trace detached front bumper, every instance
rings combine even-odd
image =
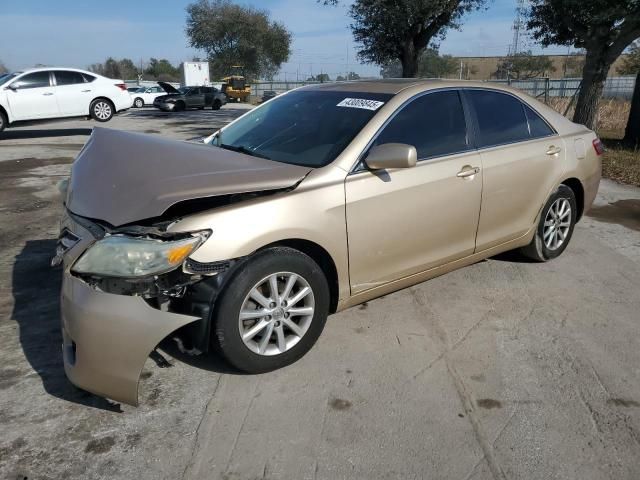
[[[78,257],[94,240],[90,232],[65,215],[61,225],[79,238],[78,243],[68,250],[64,256],[61,298],[61,311],[64,367],[66,375],[73,384],[92,393],[132,405],[138,405],[138,384],[140,373],[149,354],[165,337],[181,327],[201,319],[197,317],[161,311],[150,306],[141,297],[107,293],[94,288],[70,273],[70,267]]]

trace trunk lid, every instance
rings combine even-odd
[[[211,146],[167,139],[157,136],[126,132],[96,127],[87,143],[74,162],[66,200],[66,207],[76,215],[106,222],[115,227],[134,222],[160,216],[171,206],[183,201],[230,194],[263,191],[292,187],[302,180],[311,170],[307,167],[285,164]]]

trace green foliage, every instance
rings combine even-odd
[[[622,64],[618,69],[618,73],[621,75],[637,75],[640,71],[640,41],[636,41],[631,47],[627,56],[623,59]]]
[[[0,63],[0,75],[6,73],[8,73],[8,70],[4,63],[1,60]]]
[[[418,73],[418,58],[428,45],[443,39],[448,29],[459,27],[463,15],[484,5],[486,0],[357,0],[350,6],[350,15],[353,20],[351,27],[355,39],[359,44],[358,56],[363,61],[388,66],[397,60],[402,64],[402,77],[415,77]]]
[[[527,51],[505,57],[499,62],[498,67],[494,75],[497,78],[528,79],[548,76],[550,72],[554,72],[556,69],[552,61],[548,56],[540,55],[533,55],[531,51]]]
[[[458,71],[459,67],[458,61],[450,55],[440,55],[436,49],[432,48],[428,48],[423,51],[418,60],[417,76],[425,78],[444,78],[453,76]],[[402,64],[397,60],[382,66],[380,74],[383,78],[398,78],[402,76]]]
[[[180,68],[174,66],[166,59],[161,59],[151,58],[147,67],[144,71],[145,78],[161,81],[172,82],[177,82],[181,80],[181,73]]]
[[[290,54],[291,35],[283,24],[270,20],[267,12],[250,7],[235,4],[228,0],[199,0],[187,6],[186,31],[190,46],[204,50],[209,60],[213,78],[221,78],[230,74],[231,65],[244,65],[245,75],[250,78],[267,77],[276,73],[282,63],[286,61]]]
[[[360,79],[360,75],[354,72],[349,72],[346,76],[338,75],[336,79],[337,81],[358,80]]]
[[[139,71],[134,64],[131,59],[126,58],[119,60],[117,60],[112,57],[108,57],[104,63],[98,63],[90,65],[87,69],[101,75],[111,78],[127,80],[137,79]]]
[[[309,77],[308,76],[307,81],[315,81],[323,83],[326,82],[330,82],[331,80],[330,76],[326,73],[322,73],[315,76]]]

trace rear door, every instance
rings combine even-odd
[[[200,87],[195,87],[190,90],[188,95],[186,95],[186,103],[187,107],[194,108],[200,107],[204,106],[204,95]]]
[[[68,116],[87,115],[89,112],[89,106],[93,96],[92,88],[90,84],[85,82],[83,75],[79,72],[62,70],[53,70],[55,85],[56,97],[61,116]]]
[[[480,155],[475,151],[468,135],[467,120],[458,90],[433,92],[420,96],[401,108],[378,135],[373,144],[402,143],[416,146],[419,162],[412,168],[371,171],[363,168],[347,176],[345,187],[351,287],[354,294],[473,254],[481,200],[482,176]]]
[[[18,78],[9,84],[6,92],[8,101],[14,120],[27,120],[45,118],[52,118],[60,115],[54,88],[51,83],[49,71],[40,71],[26,74]]]
[[[477,237],[477,251],[481,251],[517,238],[528,232],[533,226],[539,211],[562,171],[564,154],[564,142],[540,115],[514,95],[504,92],[485,89],[465,89],[464,93],[473,113],[477,135],[477,144],[482,157],[483,179],[482,206]]]

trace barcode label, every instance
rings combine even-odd
[[[346,98],[337,104],[338,107],[357,108],[371,110],[376,110],[382,106],[384,102],[366,99],[354,98]]]

